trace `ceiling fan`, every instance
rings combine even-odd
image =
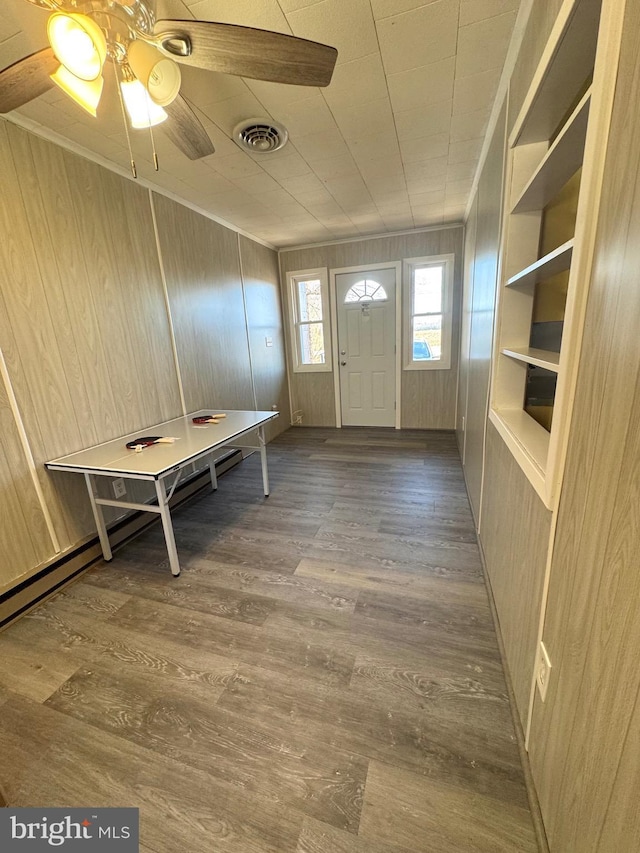
[[[96,116],[102,93],[104,64],[108,58],[113,63],[123,107],[133,128],[154,126],[170,118],[163,127],[172,141],[190,159],[195,160],[213,153],[214,147],[201,123],[180,91],[181,79],[180,64],[255,79],[302,86],[324,87],[330,83],[337,56],[336,48],[285,34],[230,24],[191,20],[155,20],[156,0],[25,0],[51,13],[46,24],[50,46],[28,56],[0,72],[0,113],[6,113],[23,105],[57,85],[90,114]]]

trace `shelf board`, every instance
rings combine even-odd
[[[512,209],[512,213],[522,213],[541,210],[552,200],[571,177],[582,165],[591,97],[591,86],[578,104],[519,197]]]
[[[564,12],[565,4],[557,19],[550,38],[514,126],[511,144],[526,144],[550,139],[567,111],[567,93],[577,92],[592,71],[594,65],[599,27],[601,0],[580,0],[568,14]]]
[[[501,353],[507,357],[557,373],[559,370],[559,365],[560,353],[550,351],[526,347],[524,348],[502,348]]]
[[[506,283],[507,287],[530,285],[534,285],[543,280],[551,277],[570,268],[574,241],[571,239],[510,278]]]

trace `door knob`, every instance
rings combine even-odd
[[[341,366],[346,366],[347,362],[346,361],[342,361],[340,362]]]

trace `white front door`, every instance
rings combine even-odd
[[[341,423],[346,426],[395,426],[395,309],[396,269],[380,269],[336,274],[336,298],[337,304],[340,393],[341,405]]]

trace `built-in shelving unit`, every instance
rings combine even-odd
[[[571,396],[566,377],[581,336],[580,296],[587,283],[575,267],[576,251],[582,259],[585,254],[583,242],[593,183],[586,156],[598,106],[595,69],[601,0],[566,0],[510,135],[501,266],[502,284],[500,289],[494,351],[490,417],[547,507],[553,505],[558,477],[558,450]],[[588,190],[583,192],[586,172]]]

